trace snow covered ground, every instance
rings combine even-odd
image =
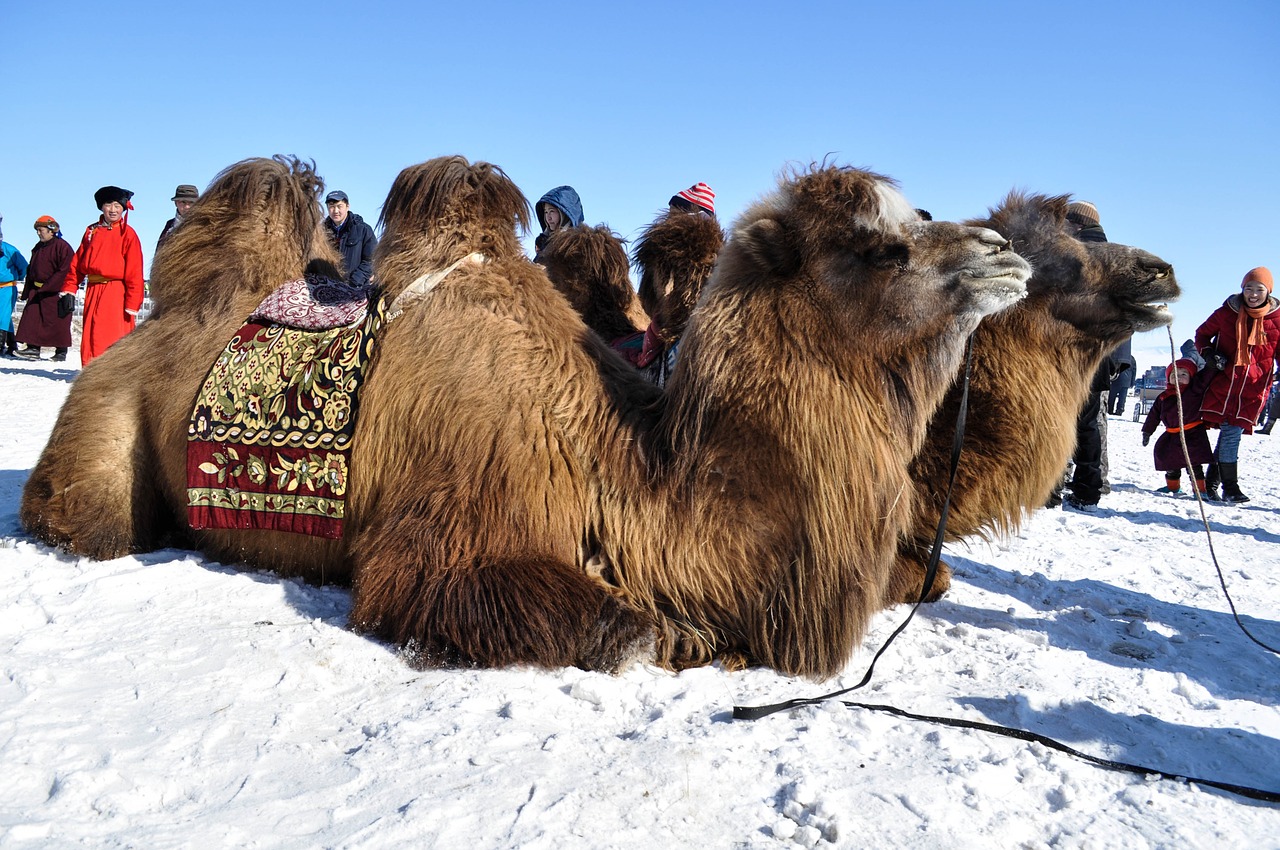
[[[885,612],[841,678],[819,685],[759,671],[633,669],[618,677],[568,670],[414,671],[385,646],[346,631],[350,594],[217,564],[189,551],[168,550],[101,563],[72,558],[32,541],[17,523],[20,493],[76,372],[73,365],[2,360],[0,372],[0,847],[660,848],[889,847],[966,848],[1280,848],[1280,806],[1190,784],[1102,769],[1041,745],[824,703],[749,722],[732,720],[732,708],[824,693],[859,681],[873,652],[908,611]],[[1096,515],[1043,510],[1014,539],[949,548],[958,579],[944,601],[925,607],[879,662],[873,684],[847,698],[1032,730],[1096,755],[1175,773],[1280,791],[1280,660],[1249,641],[1235,625],[1215,574],[1195,501],[1152,493],[1162,482],[1130,416],[1110,421],[1111,492]],[[1208,507],[1218,556],[1242,619],[1266,643],[1280,646],[1280,445],[1280,435],[1245,438],[1240,478],[1251,504]]]

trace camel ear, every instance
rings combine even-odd
[[[737,236],[742,240],[748,254],[768,272],[785,275],[793,273],[798,270],[801,264],[800,254],[785,228],[774,219],[763,219],[753,223]]]

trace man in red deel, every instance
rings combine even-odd
[[[83,279],[86,284],[81,352],[82,366],[86,366],[115,342],[133,330],[144,298],[143,260],[138,234],[128,225],[126,209],[133,209],[130,202],[133,192],[114,186],[104,186],[94,193],[94,199],[101,213],[100,219],[86,229],[61,291],[74,294]]]

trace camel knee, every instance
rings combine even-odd
[[[409,662],[419,667],[468,666],[496,667],[526,665],[551,669],[568,666],[616,673],[633,662],[652,657],[655,634],[653,619],[612,594],[580,571],[553,561],[503,561],[466,568],[451,568],[425,573],[410,592],[402,592],[397,581],[369,582],[370,564],[358,567],[351,624],[356,630],[373,633],[402,647]]]
[[[78,463],[75,449],[45,451],[24,489],[19,516],[23,526],[37,538],[77,555],[104,560],[155,548],[158,530],[158,505],[154,486],[145,474],[140,473],[132,442],[128,451],[110,461],[95,458],[92,464]]]

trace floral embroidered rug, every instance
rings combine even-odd
[[[231,340],[211,368],[196,398],[188,430],[188,522],[193,529],[260,529],[292,532],[333,539],[342,535],[350,471],[350,453],[358,409],[358,391],[373,354],[385,311],[378,291],[318,277],[309,277],[284,284],[265,300]]]

